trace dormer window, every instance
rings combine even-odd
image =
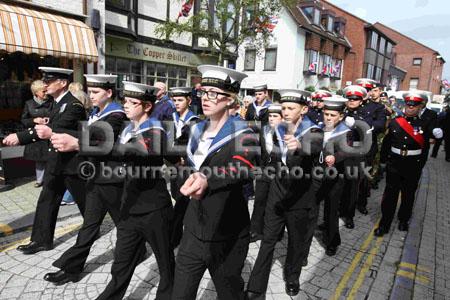
[[[333,32],[338,35],[343,37],[345,35],[345,31],[346,21],[344,18],[339,18],[339,17],[335,19],[334,24]]]
[[[305,7],[301,7],[301,9],[302,11],[311,22],[317,25],[320,25],[321,23],[321,16],[320,9],[316,6],[303,6]]]
[[[319,9],[315,8],[314,11],[314,16],[313,23],[317,25],[319,25],[320,24],[321,14]]]
[[[329,15],[327,19],[328,19],[327,26],[327,31],[331,32],[333,31],[333,27],[334,19],[333,17]]]
[[[334,26],[335,14],[333,11],[329,10],[325,10],[322,12],[321,23],[323,29],[329,32],[333,32]]]

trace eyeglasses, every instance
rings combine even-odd
[[[208,100],[212,101],[217,100],[218,95],[222,95],[225,96],[230,97],[231,95],[227,93],[223,93],[214,91],[207,91],[201,90],[199,91],[200,97],[203,97],[206,93]],[[217,103],[217,101],[214,102]]]

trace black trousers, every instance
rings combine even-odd
[[[264,222],[264,215],[266,207],[270,186],[270,181],[268,182],[264,180],[256,180],[255,194],[255,198],[254,202],[253,211],[251,218],[251,225],[250,229],[251,231],[259,234],[263,234]]]
[[[264,235],[258,255],[248,283],[247,289],[252,292],[265,294],[267,289],[275,246],[278,240],[279,235],[286,225],[288,233],[288,241],[287,254],[284,267],[284,278],[286,282],[298,282],[300,276],[302,261],[308,257],[310,247],[317,222],[318,214],[318,205],[290,210],[280,213],[276,206],[280,199],[277,189],[272,185],[269,193],[269,197],[265,213],[264,224]],[[314,197],[312,191],[307,197]]]
[[[60,204],[66,189],[71,193],[82,215],[84,216],[86,191],[86,181],[82,180],[76,175],[66,175],[62,174],[56,175],[52,174],[49,169],[44,176],[43,188],[40,194],[37,204],[31,237],[31,241],[43,244],[52,245],[53,243],[54,233]]]
[[[380,226],[386,229],[389,229],[393,220],[397,205],[399,194],[401,191],[401,203],[398,215],[399,222],[408,222],[412,214],[416,191],[421,174],[421,162],[413,156],[407,157],[403,157],[393,154],[393,157],[387,162],[386,179],[386,186],[383,197],[381,207],[382,213],[382,217],[380,222]]]
[[[249,241],[249,236],[223,241],[201,241],[187,230],[183,236],[176,259],[175,280],[173,290],[172,299],[184,299],[182,300],[196,299],[198,287],[205,271],[208,269],[214,284],[219,299],[244,299],[244,282],[241,275],[245,260],[247,256]]]
[[[86,198],[86,205],[83,224],[78,234],[75,245],[64,252],[62,256],[53,263],[53,266],[57,267],[63,270],[67,273],[81,273],[92,246],[95,241],[98,237],[100,232],[100,227],[107,212],[109,213],[116,225],[119,224],[121,199],[123,188],[123,183],[115,184],[88,184]]]
[[[362,174],[361,176],[360,163],[363,161],[362,158],[357,157],[354,157],[346,159],[346,176],[344,180],[344,190],[342,193],[339,212],[342,217],[353,219],[355,215],[356,206],[358,202],[360,190],[361,180]]]
[[[444,135],[444,142],[445,156],[446,160],[450,160],[450,132],[445,132]]]
[[[156,295],[157,299],[170,299],[172,291],[174,276],[174,255],[170,244],[171,220],[173,213],[173,207],[167,207],[165,208],[141,215],[129,215],[127,219],[122,219],[117,226],[117,238],[113,264],[111,270],[112,278],[105,290],[101,293],[97,299],[111,300],[114,299],[122,299],[125,294],[130,281],[136,267],[141,261],[141,259],[145,252],[145,247],[139,246],[146,241],[149,243],[155,255],[159,270],[160,278]]]
[[[441,139],[437,139],[436,138],[435,143],[433,147],[431,157],[437,157],[439,150],[440,147],[443,141],[442,137]]]
[[[184,218],[190,199],[190,198],[185,196],[179,192],[179,190],[184,182],[184,180],[176,179],[172,179],[170,183],[171,185],[171,195],[175,200],[173,221],[172,225],[171,240],[172,247],[175,248],[179,245],[183,234],[183,222]]]
[[[344,189],[344,179],[337,178],[333,180],[325,180],[319,192],[319,198],[324,200],[324,221],[325,227],[324,236],[325,244],[328,246],[339,246],[341,242],[339,230],[339,200],[341,199],[342,193]]]

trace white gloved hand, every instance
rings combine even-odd
[[[347,116],[345,119],[345,125],[347,125],[349,127],[353,127],[355,123],[355,119],[353,117]]]
[[[441,128],[434,128],[432,132],[435,138],[437,139],[441,139],[443,136],[443,132]]]

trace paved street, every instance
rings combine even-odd
[[[380,216],[379,207],[384,186],[384,181],[378,190],[373,190],[369,203],[369,215],[365,216],[358,213],[355,219],[356,228],[352,231],[341,226],[342,243],[335,257],[326,257],[318,230],[313,242],[308,265],[301,273],[301,292],[295,299],[441,299],[450,299],[450,261],[445,258],[450,256],[450,203],[447,198],[450,191],[450,163],[444,162],[442,151],[436,159],[430,159],[423,173],[409,233],[399,232],[395,223],[388,234],[381,238],[375,238],[372,233]],[[58,224],[56,233],[57,239],[54,250],[27,257],[14,249],[17,245],[26,241],[30,234],[24,220],[19,227],[17,220],[31,214],[40,189],[34,189],[31,182],[22,184],[15,189],[0,194],[2,230],[9,230],[0,240],[0,299],[94,299],[105,287],[109,279],[115,241],[115,230],[109,217],[104,223],[102,230],[103,235],[94,245],[81,281],[58,287],[41,279],[45,273],[57,270],[50,264],[69,247],[74,244],[81,219],[76,213],[76,207],[64,208],[60,215],[65,215]],[[159,277],[154,255],[150,255],[137,269],[128,289],[126,299],[154,299]],[[286,254],[286,238],[278,243],[266,299],[291,299],[285,294],[282,276],[282,267]],[[215,299],[214,285],[209,275],[205,274],[198,293],[198,299]],[[258,252],[260,242],[251,244],[242,277],[247,281]]]

